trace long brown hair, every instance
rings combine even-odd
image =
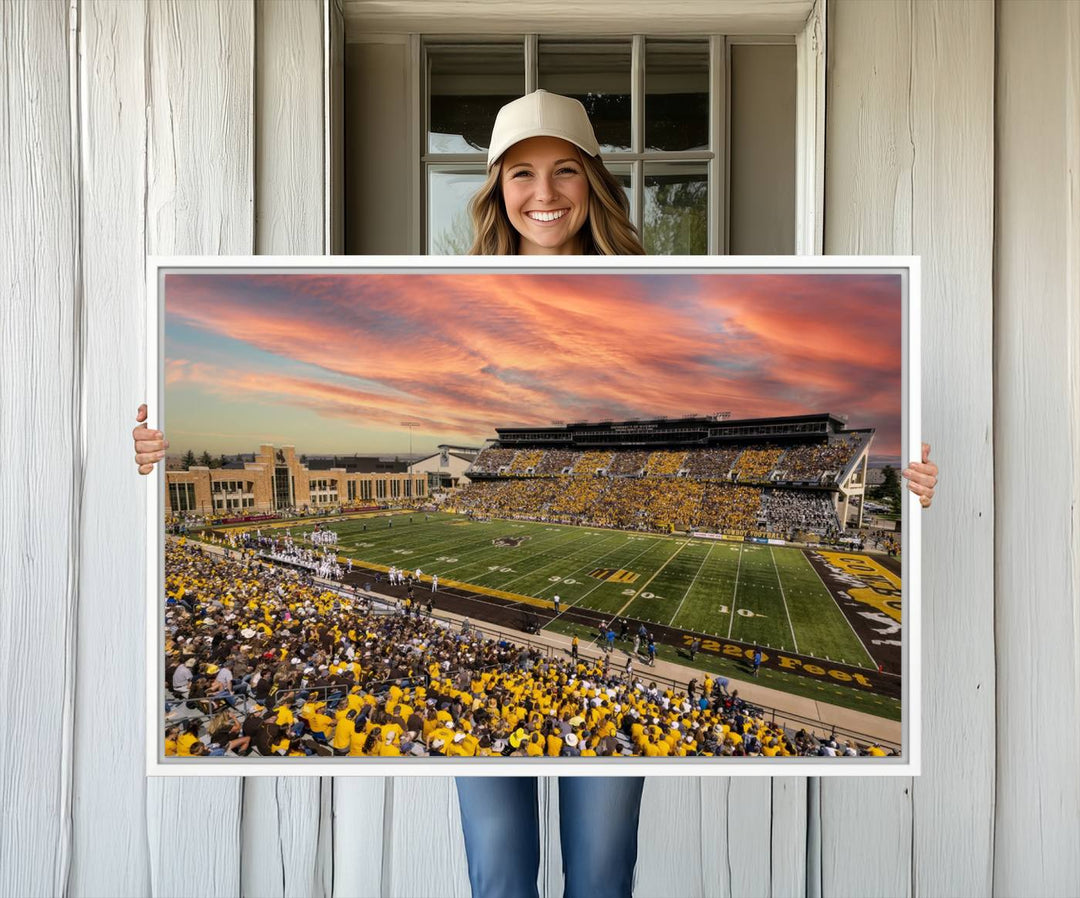
[[[587,220],[579,233],[583,241],[582,253],[586,255],[645,255],[644,250],[635,227],[629,219],[629,203],[620,183],[604,165],[600,158],[578,153],[590,188]],[[490,168],[486,181],[470,201],[468,209],[473,225],[474,239],[469,251],[471,255],[517,255],[520,236],[511,224],[506,212],[501,189],[502,158]]]

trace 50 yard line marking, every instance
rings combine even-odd
[[[794,644],[794,651],[798,653],[799,649],[791,620],[790,615],[777,565],[775,559],[774,549],[770,545],[770,553],[773,563],[781,593],[781,595]]]
[[[729,628],[727,638],[731,638],[732,627],[737,608],[736,601],[737,591],[739,583],[739,573],[741,569],[741,562],[745,545],[741,543],[740,548],[735,581],[731,603],[731,608],[729,620]]]

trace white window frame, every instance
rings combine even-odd
[[[656,154],[641,152],[644,136],[642,81],[646,38],[675,40],[693,35],[649,31],[632,36],[631,80],[632,88],[631,154],[611,155],[611,163],[631,163],[634,202],[631,217],[640,227],[644,204],[644,163],[651,161],[706,161],[709,204],[708,254],[726,254],[728,247],[728,221],[730,47],[735,43],[796,44],[796,255],[815,255],[823,252],[825,100],[825,0],[815,0],[810,13],[799,29],[764,35],[713,34],[709,38],[710,119],[709,141],[714,150]],[[550,26],[528,34],[515,33],[457,34],[409,34],[411,107],[409,131],[413,202],[409,205],[410,251],[423,255],[429,241],[426,176],[428,164],[475,164],[475,154],[427,154],[428,112],[426,92],[427,42],[496,43],[521,40],[524,44],[526,93],[536,88],[539,36],[572,38],[580,34],[574,28],[560,28],[554,20]],[[616,39],[627,35],[605,35]]]

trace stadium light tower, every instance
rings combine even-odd
[[[407,428],[409,433],[409,446],[410,464],[411,462],[411,457],[413,453],[413,430],[421,425],[419,422],[408,422],[402,421],[400,425]]]

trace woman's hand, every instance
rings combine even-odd
[[[938,476],[938,466],[929,460],[930,445],[922,442],[922,462],[913,462],[901,472],[902,476],[908,480],[907,486],[913,493],[917,495],[923,508],[927,508],[931,505],[934,494]]]
[[[147,416],[147,407],[145,403],[140,405],[137,413],[136,420],[141,423],[132,430],[135,452],[135,460],[139,467],[139,473],[144,475],[150,473],[154,469],[154,464],[164,458],[166,449],[169,445],[162,432],[149,430],[145,423]]]

